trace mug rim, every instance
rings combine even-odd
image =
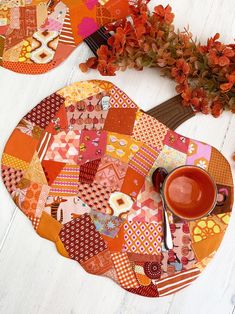
[[[216,205],[217,201],[218,192],[217,187],[215,181],[211,175],[210,176],[209,172],[202,168],[198,166],[194,165],[183,165],[175,168],[169,172],[164,181],[162,189],[162,196],[166,206],[166,210],[167,209],[176,216],[184,220],[191,221],[206,217],[213,211]],[[172,174],[173,173],[179,169],[181,169],[182,168],[194,168],[199,170],[203,172],[208,176],[214,187],[215,194],[214,201],[210,209],[205,214],[192,218],[185,217],[176,213],[175,210],[168,205],[165,195],[165,188],[167,181]]]

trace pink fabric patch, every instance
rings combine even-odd
[[[53,136],[52,136],[48,149],[46,153],[45,160],[52,160],[60,162],[65,162],[69,164],[77,164],[78,158],[78,154],[80,135],[81,131],[71,131],[67,132],[63,131]]]
[[[211,155],[211,146],[197,141],[195,140],[190,140],[189,144],[188,149],[186,164],[189,165],[193,165],[198,166],[206,170],[208,169],[210,159]]]
[[[164,139],[163,143],[168,146],[173,148],[183,153],[187,154],[189,143],[189,138],[187,138],[179,134],[178,134],[171,130],[168,130],[168,131]]]
[[[98,1],[99,0],[86,0],[86,3],[85,3],[88,9],[91,10],[97,5]]]
[[[152,222],[161,222],[162,220],[162,204],[160,196],[160,194],[155,191],[152,183],[147,180],[145,180],[145,182],[139,194],[138,195],[137,199],[128,215],[128,220],[131,221],[138,222],[136,221],[149,223]]]
[[[179,223],[170,225],[173,242],[174,245],[172,250],[162,252],[163,259],[162,260],[162,268],[163,272],[162,273],[161,278],[176,274],[179,272],[187,270],[192,269],[197,261],[191,246],[191,240],[190,235],[189,226],[187,222]]]
[[[47,19],[41,27],[40,29],[43,31],[45,30],[52,31],[60,31],[62,29],[63,25],[63,24],[58,21],[55,20],[51,18],[47,18]]]
[[[103,131],[87,130],[82,130],[81,134],[80,143],[79,160],[79,164],[83,164],[86,162],[101,158],[105,153],[107,140],[107,132]]]
[[[81,23],[78,26],[78,36],[79,34],[82,38],[86,38],[87,37],[96,31],[99,27],[97,23],[96,23],[94,19],[86,17],[87,18],[83,18]]]

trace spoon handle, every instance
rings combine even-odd
[[[173,249],[173,242],[171,234],[169,221],[168,216],[164,205],[163,208],[163,213],[164,219],[163,217],[164,223],[164,244],[166,249],[168,250]]]

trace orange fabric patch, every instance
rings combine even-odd
[[[134,124],[136,116],[137,108],[110,108],[107,115],[104,126],[104,130],[105,130],[122,134],[131,135],[133,131]]]
[[[62,170],[66,164],[66,163],[57,162],[52,160],[43,160],[42,162],[42,166],[44,170],[45,175],[47,179],[49,187],[51,185],[58,175]]]
[[[41,74],[46,72],[50,70],[55,67],[56,64],[55,60],[47,64],[26,63],[20,62],[3,61],[2,67],[6,68],[15,72],[21,73],[34,74]],[[64,60],[60,60],[61,63]],[[59,62],[56,62],[58,63],[59,65]]]
[[[77,45],[86,37],[87,37],[94,32],[99,28],[97,24],[97,29],[93,29],[92,26],[94,27],[96,23],[96,6],[95,6],[91,9],[88,8],[85,4],[83,0],[76,0],[78,1],[70,0],[65,0],[65,4],[70,7],[70,12],[71,24],[74,40],[76,45]],[[79,27],[83,27],[88,29],[86,31],[87,36],[83,36],[79,35]],[[88,21],[88,24],[84,24],[84,26],[82,25],[83,21]],[[90,34],[88,33],[89,23],[90,25]]]
[[[142,145],[142,143],[134,140],[131,136],[129,136],[121,134],[108,132],[107,140],[106,153],[108,155],[121,161],[125,163],[128,163],[132,157],[136,154]]]
[[[64,246],[61,240],[59,239],[58,239],[55,244],[56,244],[57,251],[63,256],[67,258],[69,258],[69,255]]]
[[[148,223],[128,221],[124,223],[124,251],[142,254],[156,255],[161,254],[162,236],[162,228],[161,223],[152,222]]]
[[[37,183],[33,182],[30,182],[30,186],[29,184],[25,197],[25,198],[21,203],[21,208],[23,212],[27,215],[34,215],[36,211],[37,205],[40,195],[42,187],[42,186]]]
[[[211,157],[209,163],[208,171],[214,179],[216,183],[224,185],[233,186],[233,180],[231,172],[231,168],[230,165],[226,159],[218,150],[213,147],[212,148],[211,153]]]
[[[62,230],[62,225],[48,214],[46,212],[42,212],[42,213],[39,225],[38,224],[37,232],[40,236],[49,240],[56,243],[59,239],[59,235],[61,228]]]
[[[198,261],[202,261],[203,259],[207,257],[215,251],[217,251],[221,243],[224,236],[224,232],[220,232],[222,233],[217,234],[207,238],[208,239],[199,242],[193,243],[192,242],[192,247],[194,252],[196,256]]]
[[[5,147],[5,153],[12,156],[17,157],[17,158],[27,162],[31,161],[32,158],[35,152],[38,141],[32,137],[27,135],[16,129],[15,129],[12,134],[7,143]]]
[[[140,174],[136,171],[129,167],[128,167],[125,178],[123,184],[121,188],[121,192],[122,192],[129,195],[133,198],[136,198],[145,181],[145,177]]]
[[[66,110],[64,105],[63,104],[53,118],[52,122],[49,123],[45,129],[45,132],[48,132],[52,134],[56,134],[59,132],[68,128],[67,115]]]
[[[120,285],[124,288],[138,288],[139,284],[137,280],[134,272],[131,265],[130,261],[129,261],[127,253],[116,252],[116,253],[111,254],[113,261],[117,274]]]
[[[107,244],[108,247],[111,252],[118,252],[122,251],[123,246],[124,242],[124,229],[123,225],[122,225],[119,230],[118,234],[113,238],[111,238],[102,234],[102,236],[104,240]]]
[[[141,175],[145,177],[149,172],[158,156],[158,152],[149,146],[148,146],[144,144],[131,160],[130,159],[129,165],[131,168],[141,174]]]
[[[101,252],[84,262],[81,262],[82,267],[89,273],[99,275],[103,274],[109,270],[113,267],[112,258],[111,260],[111,255],[108,249],[105,250]]]
[[[142,112],[138,112],[137,119],[134,127],[133,134],[134,138],[147,144],[157,148],[160,150],[163,148],[163,141],[169,129],[163,124],[161,123],[156,119]]]

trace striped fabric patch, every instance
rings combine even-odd
[[[75,165],[66,165],[57,177],[53,183],[51,187],[49,195],[52,196],[70,196],[77,195],[78,193],[78,189],[79,173],[80,171],[79,166]]]
[[[129,164],[130,168],[131,168],[137,172],[141,175],[145,177],[148,173],[152,167],[158,155],[158,152],[149,146],[143,145],[140,149],[130,161]]]
[[[41,163],[44,158],[48,147],[48,146],[52,136],[53,135],[47,132],[46,131],[41,141],[40,142],[39,147],[37,148],[38,156]]]
[[[63,25],[59,39],[59,43],[60,42],[64,44],[67,44],[75,47],[76,46],[73,35],[71,24],[70,13],[68,8],[66,15],[65,16],[65,17]]]
[[[93,182],[99,166],[101,159],[98,159],[91,161],[84,164],[80,166],[80,168],[79,181],[83,183],[88,183],[88,184]]]
[[[198,268],[194,268],[187,271],[184,271],[172,276],[163,279],[158,281],[157,283],[158,293],[159,291],[159,296],[165,296],[176,292],[186,287],[191,284],[191,282],[195,280],[200,274],[200,270]]]
[[[89,46],[93,53],[97,56],[97,52],[98,48],[100,48],[101,45],[107,45],[107,43],[108,39],[112,36],[106,31],[105,27],[102,27],[95,32],[86,38],[84,40],[88,46]]]

